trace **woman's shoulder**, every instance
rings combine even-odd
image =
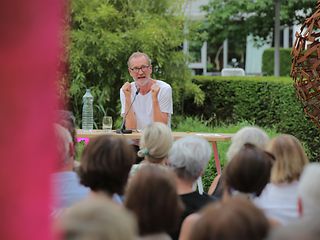
[[[172,240],[172,239],[168,234],[164,233],[159,233],[157,234],[152,234],[136,238],[138,239],[136,240]]]
[[[141,164],[133,164],[130,171],[129,176],[131,177],[136,174],[139,169],[140,169],[143,164],[144,163],[139,163]]]

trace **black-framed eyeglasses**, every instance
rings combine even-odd
[[[140,67],[134,67],[129,69],[135,73],[137,73],[141,70],[144,72],[149,69],[150,65],[143,65]]]

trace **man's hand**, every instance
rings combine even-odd
[[[158,99],[158,94],[160,90],[160,86],[158,84],[154,83],[151,87],[152,100],[153,108],[153,121],[156,122],[161,122],[165,124],[169,123],[168,122],[168,113],[165,113],[161,112]]]
[[[131,91],[132,93],[131,84],[128,82],[126,82],[121,88],[125,96],[125,110],[124,115],[126,118],[124,119],[126,124],[126,128],[129,129],[135,129],[136,127],[136,119],[132,107],[129,112],[129,110],[131,103]]]
[[[131,96],[131,84],[128,82],[126,82],[122,87],[122,92],[123,90],[126,99],[129,98],[130,100]]]
[[[157,99],[158,94],[160,90],[160,89],[159,85],[154,83],[151,87],[151,91],[153,99]]]

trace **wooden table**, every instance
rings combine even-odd
[[[211,133],[188,132],[172,132],[174,139],[178,139],[187,136],[197,136],[201,137],[205,139],[212,144],[216,169],[218,174],[221,174],[221,166],[219,157],[218,153],[217,142],[222,141],[230,141],[233,134]],[[140,140],[142,133],[140,132],[134,132],[130,134],[118,134],[114,131],[109,132],[105,130],[85,130],[77,129],[76,133],[78,141],[82,141],[83,140],[88,141],[88,139],[102,135],[107,135],[117,137],[124,137],[128,139],[135,140]]]

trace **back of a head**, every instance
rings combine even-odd
[[[257,127],[251,126],[253,127],[244,127],[237,132],[232,138],[232,142],[227,152],[227,159],[230,161],[234,156],[242,147],[245,143],[249,143],[256,146],[262,148],[260,149],[264,149],[269,140],[269,138],[267,134],[261,129]]]
[[[169,233],[175,229],[182,213],[182,203],[177,193],[174,175],[170,169],[154,164],[146,164],[131,178],[128,184],[125,196],[125,206],[135,214],[138,221],[140,236],[165,232]]]
[[[172,146],[173,142],[173,138],[171,130],[168,126],[162,123],[158,122],[154,122],[146,127],[143,132],[142,136],[140,140],[140,150],[138,153],[138,157],[144,157],[153,163],[158,163],[168,156],[168,153]]]
[[[57,123],[64,127],[65,128],[69,131],[74,142],[77,142],[75,141],[76,136],[75,123],[75,118],[72,112],[67,110],[60,110],[57,112],[58,116]]]
[[[58,157],[58,164],[59,168],[63,168],[67,166],[68,165],[72,165],[73,163],[72,152],[71,154],[72,149],[71,149],[73,142],[72,138],[68,130],[58,124],[54,124],[57,147]]]
[[[204,209],[200,218],[195,224],[191,231],[192,232],[189,240],[205,240],[209,239],[214,240],[237,240],[241,239],[262,240],[267,236],[269,229],[269,224],[267,219],[261,210],[254,206],[254,204],[248,199],[240,197],[233,197],[220,202],[218,202],[211,204]]]
[[[100,239],[107,240],[130,240],[136,239],[136,224],[132,215],[123,208],[115,204],[106,198],[95,196],[87,199],[74,205],[69,209],[65,213],[62,217],[60,223],[58,223],[58,230],[61,230],[62,235],[62,239],[67,240],[71,239],[74,240],[96,240]]]
[[[290,183],[293,181],[298,180],[302,172],[304,167],[309,161],[299,140],[295,137],[291,135],[286,134],[282,134],[275,138],[270,141],[266,149],[275,156],[276,159],[272,168],[271,173],[271,182],[276,183]]]
[[[196,181],[198,178],[204,171],[211,157],[212,151],[210,144],[204,139],[199,137],[193,136],[188,136],[175,141],[171,150],[170,149],[168,160],[169,164],[173,169],[179,178],[189,181]]]
[[[227,165],[224,171],[224,181],[226,189],[231,194],[235,191],[248,194],[252,194],[255,196],[259,196],[266,185],[269,182],[271,170],[274,159],[272,155],[251,144],[245,144]]]
[[[318,216],[314,216],[314,218],[311,218],[307,220],[301,220],[291,224],[284,226],[277,227],[272,229],[267,239],[265,240],[319,240],[320,234],[320,221],[319,214]]]
[[[307,217],[320,214],[320,189],[319,185],[320,181],[320,164],[318,163],[311,163],[305,167],[300,179],[298,189],[298,194],[301,200],[302,206],[302,211],[303,217]]]
[[[122,194],[128,178],[129,172],[135,160],[135,153],[132,147],[124,137],[113,137],[104,135],[91,139],[89,143],[85,148],[82,154],[79,172],[80,180],[83,185],[92,189],[90,190],[105,192],[111,194],[115,193]]]

